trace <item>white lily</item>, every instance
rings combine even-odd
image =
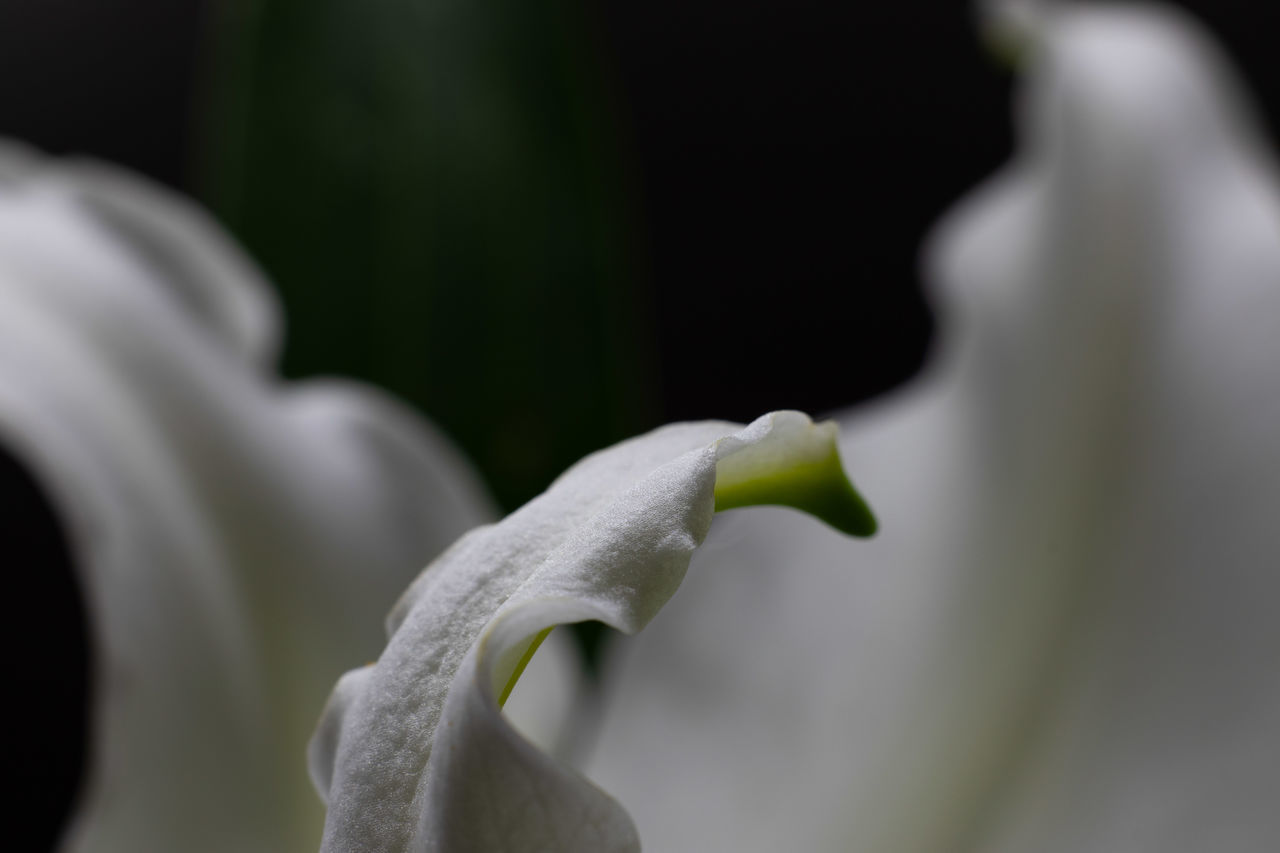
[[[306,779],[305,746],[332,682],[342,671],[377,654],[381,617],[420,566],[460,533],[489,516],[488,503],[448,446],[414,416],[370,389],[331,381],[284,385],[269,374],[279,335],[276,309],[256,270],[199,211],[160,190],[101,166],[55,163],[19,148],[0,148],[0,439],[41,483],[66,527],[89,616],[93,660],[90,753],[78,810],[63,845],[66,851],[271,851],[316,849],[324,814]]]
[[[1023,149],[1012,164],[944,221],[927,256],[948,330],[942,355],[925,381],[886,405],[841,417],[844,447],[884,526],[877,541],[855,548],[772,512],[726,520],[693,564],[680,595],[613,665],[617,691],[588,772],[631,810],[647,849],[735,851],[1260,851],[1280,848],[1280,618],[1280,261],[1280,189],[1230,73],[1195,24],[1168,9],[1060,3],[1017,7],[1013,24],[1026,74],[1020,115]]]
[[[674,602],[657,619],[709,525],[713,507],[779,499],[866,524],[836,462],[833,430],[784,412],[747,427],[705,423],[669,428],[588,458],[507,522],[468,535],[411,587],[391,617],[392,641],[377,663],[343,678],[312,746],[311,771],[328,804],[327,850],[636,850],[636,829],[614,801],[513,733],[497,709],[550,624],[596,618],[628,631],[656,622],[616,664],[618,692],[589,774],[628,805],[650,850],[1265,850],[1280,842],[1280,685],[1271,658],[1280,641],[1270,602],[1278,587],[1280,468],[1280,193],[1225,72],[1192,25],[1159,10],[1062,5],[1008,19],[1027,46],[1026,154],[943,225],[931,258],[954,329],[929,380],[880,410],[846,416],[848,453],[886,523],[883,538],[856,551],[802,519],[756,509],[725,520]],[[297,780],[306,714],[335,668],[355,664],[376,645],[364,628],[403,568],[428,550],[435,494],[474,500],[463,474],[421,448],[422,435],[384,402],[324,388],[285,392],[263,378],[274,335],[251,271],[190,210],[92,170],[52,172],[21,154],[3,158],[0,224],[0,430],[42,480],[70,526],[98,635],[98,716],[92,778],[72,849],[283,850],[313,845],[313,806]],[[441,525],[461,529],[479,513],[454,509]]]

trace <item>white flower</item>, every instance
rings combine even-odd
[[[323,823],[322,808],[306,780],[305,745],[334,678],[377,653],[381,619],[400,588],[447,542],[488,516],[488,505],[453,452],[410,413],[369,389],[331,381],[284,385],[269,374],[278,338],[276,310],[256,271],[202,214],[183,202],[118,172],[85,164],[57,164],[15,147],[0,148],[0,441],[25,464],[50,497],[67,531],[87,608],[92,648],[90,755],[79,807],[63,847],[69,851],[237,851],[315,850]]]
[[[313,780],[329,804],[323,851],[474,851],[598,853],[639,849],[629,817],[610,797],[518,735],[500,713],[501,703],[548,631],[557,624],[596,619],[628,634],[641,630],[679,587],[694,549],[706,535],[715,509],[769,502],[810,510],[849,533],[867,534],[875,524],[842,472],[832,423],[816,425],[797,412],[765,415],[745,429],[719,422],[673,425],[590,456],[566,472],[543,494],[497,525],[473,531],[422,573],[398,604],[388,623],[390,643],[376,663],[347,674],[338,685],[311,749]]]
[[[1026,71],[1020,156],[943,224],[928,256],[950,333],[926,381],[877,409],[845,415],[843,451],[877,506],[885,533],[858,546],[794,514],[752,509],[722,519],[668,608],[716,507],[787,502],[864,533],[870,520],[840,470],[833,427],[781,412],[744,428],[718,423],[672,426],[587,458],[507,521],[468,534],[412,584],[390,617],[391,642],[377,661],[342,678],[311,746],[311,774],[328,805],[325,851],[636,851],[779,851],[1267,851],[1280,844],[1280,679],[1275,670],[1280,579],[1280,190],[1228,73],[1193,24],[1160,8],[991,2]],[[95,169],[51,169],[19,153],[0,160],[0,431],[44,483],[70,528],[96,630],[98,708],[91,779],[72,850],[288,850],[316,844],[319,813],[301,781],[303,739],[327,682],[377,648],[369,626],[412,563],[482,514],[464,473],[387,402],[346,388],[281,389],[264,377],[275,334],[252,270],[188,208]],[[616,689],[588,774],[629,810],[514,732],[498,708],[550,626],[588,618],[644,633],[612,663]]]
[[[1023,34],[1022,150],[1010,165],[943,222],[928,258],[948,332],[941,357],[923,382],[883,406],[842,416],[843,452],[881,518],[882,534],[867,546],[819,536],[795,518],[756,509],[719,525],[671,605],[615,664],[616,690],[589,774],[628,807],[649,850],[774,851],[1259,851],[1280,849],[1280,618],[1280,196],[1268,155],[1219,56],[1192,22],[1160,8],[1062,4],[1040,8]]]

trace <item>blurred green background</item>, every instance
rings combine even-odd
[[[550,478],[589,451],[640,431],[655,420],[652,344],[628,239],[617,138],[581,8],[571,2],[407,3],[400,0],[278,0],[222,7],[215,20],[196,188],[278,281],[290,327],[283,369],[292,376],[333,373],[369,378],[430,414],[480,466],[500,503],[510,510],[542,490]]]

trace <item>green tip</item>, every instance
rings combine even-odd
[[[518,681],[529,663],[543,642],[551,632],[554,626],[543,630],[532,639],[529,645],[518,661],[515,668],[506,683],[498,698],[498,706],[502,709]]]
[[[810,514],[834,528],[851,536],[866,537],[873,535],[878,527],[875,516],[846,474],[835,442],[831,440],[828,452],[764,471],[756,470],[747,477],[718,477],[715,488],[715,511],[755,505],[775,505],[791,507]]]
[[[982,21],[982,34],[988,53],[999,62],[1015,72],[1024,69],[1028,64],[1030,54],[1037,49],[1042,40],[1049,4],[1034,0],[994,0],[987,5]]]
[[[984,40],[988,53],[998,64],[1011,71],[1017,72],[1023,69],[1033,46],[1031,40],[1025,35],[1006,28],[994,27],[988,31]]]

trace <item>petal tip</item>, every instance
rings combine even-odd
[[[762,423],[770,431],[767,439],[752,445],[722,444],[715,487],[715,511],[755,505],[787,506],[807,513],[847,535],[865,537],[873,535],[879,526],[874,514],[845,472],[838,447],[838,428],[833,420],[814,424],[807,416],[794,412],[777,412],[759,420],[744,432],[759,429]]]

